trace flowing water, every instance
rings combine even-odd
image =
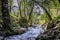
[[[35,40],[35,38],[37,38],[40,34],[44,32],[44,31],[41,27],[37,26],[33,27],[29,27],[27,31],[23,34],[19,35],[15,35],[9,36],[4,38],[4,40]]]

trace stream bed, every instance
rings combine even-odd
[[[4,38],[4,40],[35,40],[35,38],[37,38],[40,34],[44,32],[44,31],[41,27],[37,26],[33,27],[29,27],[27,31],[26,29],[26,32],[20,35],[15,35],[9,36]]]

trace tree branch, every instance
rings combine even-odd
[[[45,10],[46,13],[50,21],[51,19],[52,21],[52,17],[51,16],[45,7],[37,2],[38,1],[33,1],[36,3]]]

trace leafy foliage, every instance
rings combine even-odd
[[[42,2],[39,1],[39,2],[35,0],[29,0],[29,1],[28,0],[22,0],[18,4],[19,5],[19,10],[18,9],[16,15],[13,13],[10,12],[11,11],[11,8],[10,8],[12,6],[13,3],[12,3],[12,0],[8,0],[9,8],[8,9],[9,9],[9,13],[10,13],[10,21],[11,23],[10,23],[10,26],[11,26],[10,28],[13,29],[13,28],[20,28],[20,27],[25,27],[33,24],[36,23],[41,25],[43,25],[44,23],[48,23],[47,27],[48,27],[48,30],[49,28],[52,28],[56,26],[57,23],[58,22],[60,21],[60,4],[58,0],[47,0],[47,1],[46,0],[41,0]],[[35,5],[39,5],[39,7],[41,7],[44,10],[44,13],[42,14],[39,13],[39,14],[37,12],[33,12],[34,11],[34,7]],[[2,18],[0,20],[1,25],[0,26],[2,26]],[[2,15],[0,15],[1,17]],[[7,31],[9,31],[8,29]],[[1,10],[1,8],[0,9]],[[53,26],[53,25],[55,25]],[[0,13],[1,14],[1,13]]]

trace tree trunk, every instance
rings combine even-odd
[[[9,27],[10,23],[10,19],[8,7],[8,0],[1,0],[2,4],[1,2],[1,7],[2,9],[1,10],[3,23],[2,26],[2,30],[4,31],[11,28]]]
[[[31,20],[32,16],[32,15],[34,7],[34,2],[32,1],[31,11],[30,11],[29,15],[28,22],[31,22],[30,25],[32,25],[32,19]]]

